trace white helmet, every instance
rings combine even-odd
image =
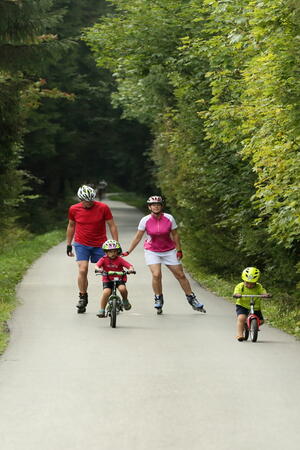
[[[80,200],[85,201],[92,201],[94,200],[96,196],[96,191],[91,187],[86,185],[82,185],[78,190],[77,195]]]
[[[153,196],[150,196],[147,201],[147,204],[150,205],[154,203],[160,203],[162,206],[163,202],[162,197],[160,196],[156,196],[157,195]]]

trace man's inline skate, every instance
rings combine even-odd
[[[86,307],[88,303],[88,295],[87,293],[81,294],[83,293],[79,293],[79,300],[77,306],[76,304],[77,309],[77,313],[79,314],[87,312],[86,311]]]

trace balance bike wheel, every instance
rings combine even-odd
[[[161,315],[163,312],[162,308],[157,308],[157,315]]]
[[[257,341],[258,333],[258,324],[256,319],[252,319],[250,325],[250,330],[251,340],[252,342],[256,342]]]
[[[247,324],[245,323],[243,334],[244,340],[247,341],[249,336],[249,329]]]

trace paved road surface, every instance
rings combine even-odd
[[[1,450],[199,450],[246,450],[251,449],[294,450],[300,448],[299,413],[300,345],[294,338],[272,328],[264,327],[258,343],[239,343],[234,340],[235,330],[234,306],[223,299],[206,292],[193,282],[193,288],[207,306],[208,314],[203,315],[193,311],[186,302],[177,284],[166,269],[164,273],[165,296],[166,302],[164,314],[159,317],[154,313],[149,271],[144,265],[141,243],[128,260],[133,262],[138,273],[127,281],[133,309],[118,316],[118,327],[113,330],[106,319],[96,318],[100,290],[99,279],[90,273],[90,301],[86,315],[77,315],[75,307],[77,292],[75,281],[77,271],[75,261],[65,255],[65,244],[61,244],[51,250],[37,261],[28,272],[19,289],[20,304],[11,322],[11,341],[9,347],[0,360],[0,424]],[[118,202],[110,202],[121,231],[121,240],[125,250],[133,236],[140,214],[130,207]]]

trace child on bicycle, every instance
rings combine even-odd
[[[233,297],[237,298],[236,304],[237,324],[237,341],[244,341],[243,332],[245,324],[248,314],[250,310],[250,297],[242,297],[242,295],[254,295],[252,294],[262,295],[266,298],[271,296],[266,291],[261,284],[257,282],[260,276],[260,270],[254,267],[248,267],[243,270],[241,277],[243,281],[235,286]],[[259,297],[257,297],[255,303],[255,313],[259,318],[261,322],[261,326],[264,322],[264,318],[261,311],[261,302]]]
[[[119,242],[114,240],[108,240],[103,244],[102,248],[106,254],[104,257],[100,258],[96,264],[95,272],[97,273],[113,271],[116,272],[122,272],[126,267],[129,272],[134,272],[134,267],[130,263],[119,256],[122,252]],[[105,310],[109,297],[112,293],[113,283],[111,280],[109,275],[103,274],[102,278],[103,286],[103,293],[100,300],[100,308],[97,315],[100,319],[106,317]],[[117,287],[122,297],[124,310],[131,310],[131,305],[128,300],[128,292],[126,287],[127,275],[118,275],[119,279],[117,282]]]

